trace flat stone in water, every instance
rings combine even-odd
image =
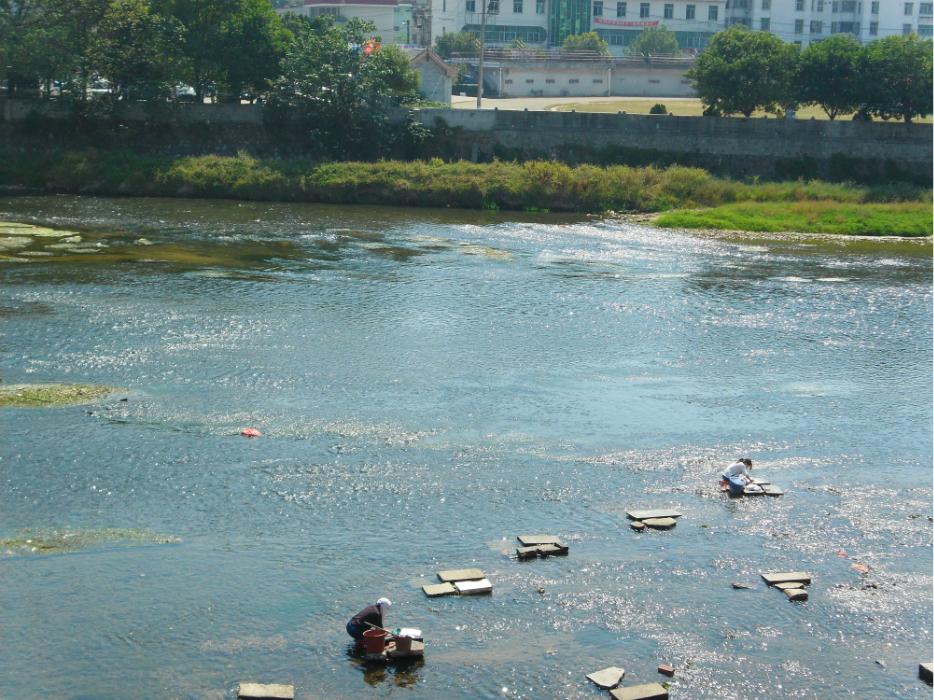
[[[456,589],[450,582],[439,584],[431,584],[422,586],[423,592],[429,597],[437,597],[456,594]]]
[[[669,518],[678,518],[682,516],[681,512],[671,509],[658,509],[654,510],[639,510],[627,511],[626,516],[632,520],[645,521],[646,519]]]
[[[672,665],[668,664],[660,664],[657,669],[658,673],[671,677],[675,676],[675,669]]]
[[[763,485],[762,489],[765,495],[772,496],[784,496],[784,491],[780,488],[773,485]]]
[[[753,484],[761,486],[769,485],[771,483],[767,480],[762,478],[754,478],[753,480]]]
[[[294,685],[271,684],[241,683],[238,690],[238,698],[244,700],[294,700]]]
[[[471,569],[451,570],[438,572],[437,576],[441,582],[451,582],[475,580],[483,579],[485,574],[479,569],[473,568]]]
[[[793,601],[799,601],[803,602],[808,600],[808,593],[802,588],[790,588],[783,591],[789,599]]]
[[[934,664],[930,663],[920,663],[919,666],[919,678],[930,683],[930,682],[934,681]]]
[[[733,583],[732,584],[732,588],[738,590],[751,590],[752,588],[753,587],[745,584],[735,582]]]
[[[617,689],[611,691],[611,696],[616,700],[668,700],[669,696],[668,691],[659,683],[648,684]]]
[[[516,553],[518,558],[522,560],[526,559],[530,559],[537,558],[539,554],[539,548],[534,546],[529,547],[525,547],[517,548]]]
[[[492,584],[486,578],[481,580],[459,581],[454,584],[457,591],[460,595],[472,595],[492,593]]]
[[[761,574],[761,576],[766,583],[771,586],[780,583],[796,582],[810,585],[811,579],[808,574],[801,572],[776,572],[772,573]]]
[[[781,590],[798,589],[803,588],[804,584],[800,582],[794,581],[795,582],[777,583],[774,587]]]
[[[647,527],[655,529],[667,530],[676,527],[677,521],[673,518],[666,517],[662,518],[651,518],[643,520],[643,524]]]
[[[602,689],[608,690],[617,687],[625,675],[625,670],[617,667],[609,667],[587,675],[587,679]]]
[[[637,520],[630,523],[630,527],[637,532],[641,532],[645,530],[645,524],[642,522]]]
[[[546,545],[538,546],[537,549],[542,557],[551,556],[567,555],[569,552],[569,548],[565,545],[561,544],[553,545]]]
[[[539,535],[524,535],[517,538],[524,547],[532,547],[540,545],[553,545],[560,544],[559,538],[553,536]]]

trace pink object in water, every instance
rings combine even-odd
[[[870,567],[860,564],[854,564],[850,567],[862,574],[868,574],[870,571]]]
[[[256,429],[250,428],[246,428],[241,431],[240,435],[247,437],[258,437],[262,436],[262,433]]]
[[[846,552],[843,550],[841,550],[837,552],[837,555],[842,557],[846,557],[848,556]]]

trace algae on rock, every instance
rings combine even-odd
[[[125,528],[112,528],[97,530],[56,530],[52,529],[20,530],[15,538],[0,539],[0,553],[33,555],[38,554],[57,554],[80,551],[104,544],[115,543],[142,545],[177,543],[181,542],[180,538],[139,529]]]
[[[0,386],[0,407],[43,407],[77,405],[91,403],[121,390],[115,387],[96,385],[32,384],[17,384],[19,385]]]

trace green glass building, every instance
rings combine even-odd
[[[561,46],[567,36],[572,35],[578,35],[589,32],[591,27],[591,0],[551,0],[550,5],[549,30],[549,41],[552,46]]]

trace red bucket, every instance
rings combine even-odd
[[[370,629],[363,633],[367,653],[372,654],[382,654],[385,649],[385,639],[387,635],[386,631],[379,629]]]

